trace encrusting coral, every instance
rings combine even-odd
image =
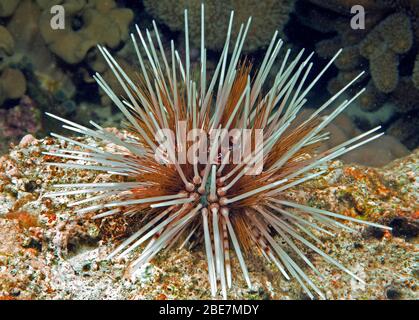
[[[40,19],[40,29],[42,35],[52,52],[69,64],[74,64],[79,63],[85,58],[87,53],[98,44],[106,45],[111,48],[117,47],[120,43],[128,38],[128,28],[133,18],[133,13],[131,9],[118,8],[114,0],[97,0],[89,1],[83,0],[79,1],[67,0],[63,0],[58,2],[64,7],[66,16],[65,23],[65,28],[56,30],[52,29],[50,23],[51,19],[50,6],[50,1],[46,1],[42,3],[44,9]],[[55,5],[58,1],[53,1]]]
[[[248,37],[249,41],[244,44],[244,51],[253,51],[268,45],[272,34],[277,30],[282,31],[289,18],[289,16],[293,9],[294,0],[267,0],[263,1],[255,0],[227,0],[223,1],[211,0],[205,2],[205,33],[207,48],[215,51],[222,49],[224,42],[224,36],[227,30],[231,10],[234,10],[235,19],[233,27],[233,34],[235,38],[240,29],[240,24],[245,22],[249,16],[252,16],[252,22],[253,28],[249,32]],[[144,4],[147,11],[175,31],[184,30],[183,16],[185,7],[189,10],[190,30],[189,29],[191,43],[195,48],[200,48],[200,27],[201,11],[200,13],[201,0],[182,0],[176,1],[164,0],[160,1],[150,0],[144,0]]]

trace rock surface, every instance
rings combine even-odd
[[[51,199],[44,197],[45,192],[51,191],[54,184],[75,182],[110,181],[110,176],[90,172],[48,167],[45,163],[52,160],[50,156],[42,155],[43,151],[56,149],[63,144],[51,138],[38,140],[25,137],[24,141],[0,159],[0,299],[210,299],[205,256],[200,245],[188,250],[174,248],[168,252],[164,252],[134,275],[128,275],[128,261],[106,261],[105,258],[119,242],[131,232],[133,223],[124,218],[108,218],[101,221],[77,218],[66,205],[66,199],[62,197]],[[365,280],[366,285],[359,283],[346,274],[327,263],[317,255],[308,252],[308,256],[326,279],[321,279],[302,264],[304,270],[325,294],[328,299],[417,299],[419,270],[415,262],[417,255],[419,206],[417,201],[418,195],[419,149],[411,154],[381,169],[345,164],[337,160],[330,164],[327,174],[318,180],[312,181],[286,193],[285,197],[320,208],[388,225],[394,229],[390,232],[354,224],[347,224],[360,232],[355,234],[341,231],[336,237],[320,235],[324,245],[323,250]],[[249,252],[246,258],[254,286],[253,290],[247,289],[236,260],[232,259],[234,278],[229,297],[235,299],[305,299],[306,297],[297,282],[285,280],[274,266],[267,265],[258,254]],[[78,138],[86,143],[97,144],[90,139]]]

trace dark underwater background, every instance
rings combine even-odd
[[[289,47],[293,56],[305,47],[307,55],[314,50],[312,78],[341,47],[343,52],[311,92],[307,105],[301,116],[306,116],[358,74],[365,70],[365,75],[348,92],[349,96],[365,86],[367,91],[327,129],[333,134],[328,144],[335,145],[380,124],[386,134],[378,140],[345,157],[345,161],[379,167],[412,152],[419,145],[419,56],[418,52],[419,34],[419,0],[258,0],[205,1],[206,45],[208,49],[208,73],[214,70],[225,39],[230,11],[235,10],[234,34],[250,15],[254,18],[243,51],[257,69],[275,30],[286,42],[268,80],[267,87],[281,66],[282,58]],[[97,49],[96,44],[106,45],[128,74],[134,76],[140,70],[129,34],[135,31],[135,23],[154,34],[152,20],[156,20],[164,46],[169,49],[172,38],[180,54],[184,55],[183,8],[189,8],[189,17],[192,65],[199,66],[200,34],[200,0],[143,0],[0,0],[0,155],[6,153],[12,144],[17,144],[28,132],[40,139],[51,131],[62,132],[58,124],[44,115],[47,111],[83,124],[93,120],[103,126],[121,127],[122,116],[98,87],[92,77],[95,72],[101,73],[118,94],[122,94],[114,78]],[[65,10],[65,29],[53,30],[50,24],[52,18],[51,9],[55,5],[63,5]]]

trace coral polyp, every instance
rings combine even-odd
[[[164,49],[156,25],[153,21],[154,39],[148,29],[144,33],[137,27],[131,37],[139,62],[139,72],[136,79],[130,79],[106,48],[98,47],[125,93],[123,97],[118,97],[99,73],[94,76],[98,84],[126,117],[128,133],[122,134],[102,127],[91,121],[91,129],[54,115],[50,115],[63,122],[65,128],[107,143],[108,149],[82,143],[75,139],[52,134],[66,143],[64,148],[46,154],[67,160],[48,164],[66,168],[104,172],[115,177],[115,182],[56,185],[58,192],[48,193],[49,197],[88,195],[85,199],[69,203],[77,215],[93,219],[124,215],[142,217],[140,229],[127,238],[109,255],[109,259],[116,257],[132,257],[135,252],[140,252],[130,264],[130,271],[134,272],[150,261],[161,251],[192,240],[200,244],[206,254],[211,292],[215,297],[219,292],[225,299],[233,282],[231,262],[234,254],[248,286],[252,287],[244,251],[255,250],[276,266],[286,279],[295,278],[310,298],[325,296],[297,262],[302,260],[317,276],[321,274],[307,256],[304,247],[360,281],[360,277],[318,248],[317,231],[330,234],[339,229],[354,231],[344,220],[382,228],[387,227],[294,202],[286,197],[287,190],[324,174],[328,162],[381,136],[377,127],[321,153],[318,148],[328,137],[325,127],[354,101],[364,90],[343,101],[327,116],[322,115],[362,74],[358,75],[336,94],[323,104],[305,121],[294,121],[307,102],[307,95],[339,55],[340,50],[317,76],[311,76],[313,53],[305,57],[303,49],[292,59],[288,49],[271,87],[265,90],[265,81],[283,46],[283,41],[275,34],[257,71],[247,59],[241,59],[241,52],[252,19],[242,24],[234,45],[230,44],[234,14],[231,13],[225,44],[212,78],[207,76],[204,25],[204,9],[202,5],[200,67],[195,74],[191,68],[187,13],[185,9],[185,57],[181,57],[172,41],[169,51]]]

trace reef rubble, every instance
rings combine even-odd
[[[0,299],[210,299],[205,257],[199,245],[188,249],[181,249],[164,252],[134,275],[128,273],[129,262],[124,260],[110,261],[104,260],[116,244],[133,231],[136,221],[121,217],[92,220],[75,216],[63,197],[50,198],[44,197],[45,193],[53,189],[53,185],[61,183],[106,182],[112,179],[109,175],[50,167],[45,164],[53,159],[41,152],[58,149],[62,143],[52,138],[38,140],[28,134],[7,154],[0,158]],[[419,271],[417,264],[419,218],[418,191],[419,148],[411,154],[380,169],[348,164],[338,161],[331,163],[326,174],[318,180],[311,181],[285,193],[284,197],[320,208],[388,225],[394,228],[391,232],[350,223],[359,233],[353,234],[341,231],[336,237],[321,235],[324,251],[341,262],[366,281],[366,285],[359,283],[313,254],[308,252],[308,256],[324,276],[323,281],[307,267],[305,271],[323,291],[328,299],[417,299]],[[306,299],[297,281],[286,281],[273,266],[269,265],[255,252],[247,252],[247,260],[254,286],[252,290],[247,289],[237,262],[233,259],[233,272],[237,274],[229,297],[235,299]],[[112,145],[103,146],[88,138],[76,138],[82,142],[102,148],[112,148]]]

